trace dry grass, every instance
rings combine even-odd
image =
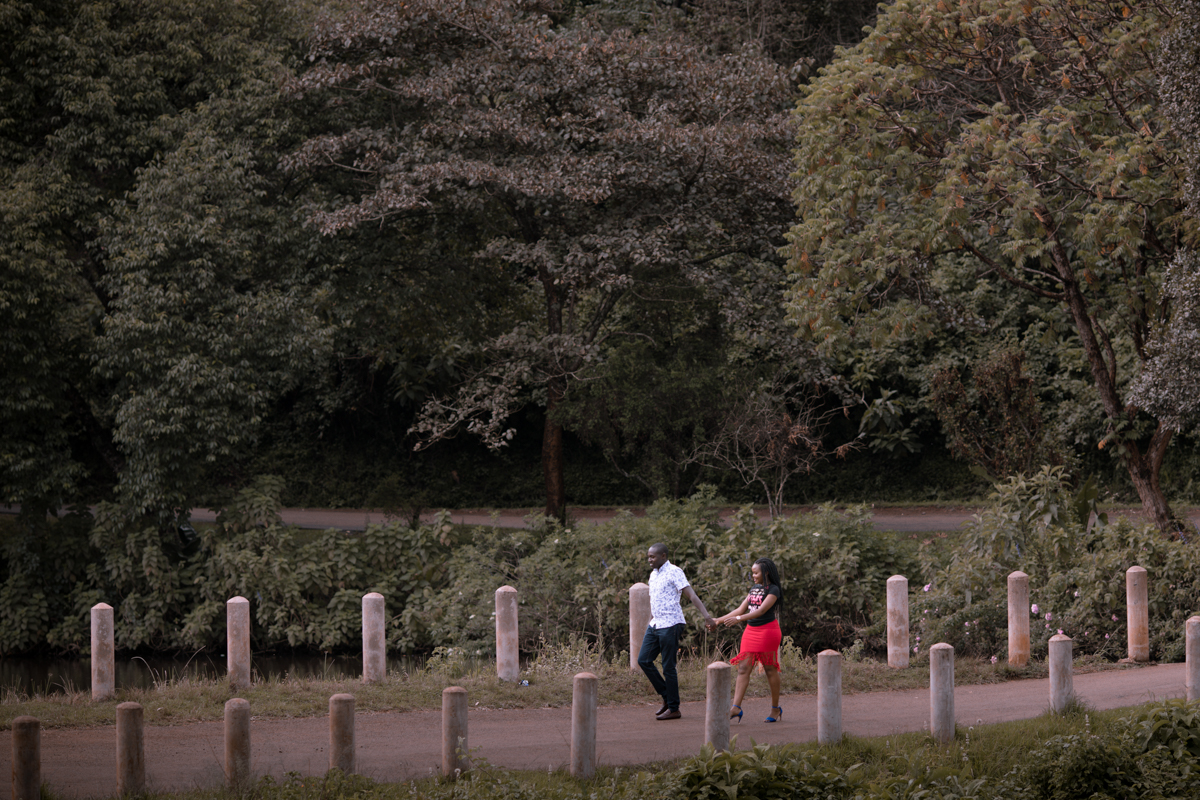
[[[135,701],[143,705],[147,724],[159,725],[221,720],[225,702],[236,696],[249,700],[257,718],[317,717],[327,713],[329,696],[345,691],[354,694],[359,712],[440,710],[442,689],[455,684],[467,689],[471,704],[484,708],[522,708],[561,707],[571,703],[573,674],[587,670],[600,675],[600,702],[605,705],[644,704],[658,706],[659,700],[640,671],[631,673],[625,653],[609,663],[580,647],[547,648],[521,676],[529,685],[498,681],[492,664],[433,659],[427,669],[391,673],[383,684],[365,685],[358,679],[256,675],[252,688],[234,693],[225,680],[185,677],[160,679],[151,689],[119,689],[113,701],[92,702],[88,691],[66,686],[63,691],[26,694],[7,689],[0,696],[0,729],[9,729],[15,716],[32,715],[48,728],[82,727],[114,724],[117,703]],[[843,690],[852,693],[928,688],[928,658],[915,658],[908,669],[895,670],[876,660],[848,658],[843,665]],[[979,659],[956,659],[955,676],[958,685],[973,685],[1047,676],[1046,665],[1038,661],[1019,671]],[[785,649],[782,657],[784,693],[816,694],[816,659]],[[723,654],[684,654],[679,663],[681,697],[685,702],[705,699],[707,664]],[[1081,659],[1076,662],[1076,673],[1119,667],[1108,662]],[[766,682],[757,677],[751,681],[750,697],[766,696]]]

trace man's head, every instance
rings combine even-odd
[[[667,562],[668,558],[668,549],[666,545],[661,543],[654,543],[648,549],[648,562],[651,569],[657,569]]]

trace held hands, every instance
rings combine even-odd
[[[718,622],[710,616],[705,621],[705,627],[707,631],[712,632],[716,630],[718,626]]]

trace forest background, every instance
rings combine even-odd
[[[634,505],[692,497],[709,484],[731,502],[899,501],[980,498],[997,482],[1052,466],[1074,488],[1099,485],[1099,498],[1140,501],[1164,534],[1180,535],[1168,505],[1200,498],[1193,215],[1196,110],[1186,89],[1197,74],[1193,4],[1059,2],[870,3],[469,0],[396,3],[44,2],[2,2],[0,201],[1,500],[23,510],[5,550],[11,652],[44,642],[69,608],[117,591],[129,617],[150,624],[127,645],[176,642],[190,559],[221,549],[186,535],[186,508],[230,508],[223,531],[240,536],[278,504],[398,509],[535,505],[562,523],[567,505]],[[74,512],[48,535],[46,513]]]

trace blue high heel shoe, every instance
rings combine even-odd
[[[741,721],[743,716],[743,712],[740,706],[734,705],[731,707],[738,709],[737,714],[730,713],[730,719],[736,718],[739,724]]]
[[[770,723],[774,723],[782,720],[782,708],[777,706],[773,706],[771,716],[766,717],[765,722]],[[775,715],[777,711],[779,715]]]

